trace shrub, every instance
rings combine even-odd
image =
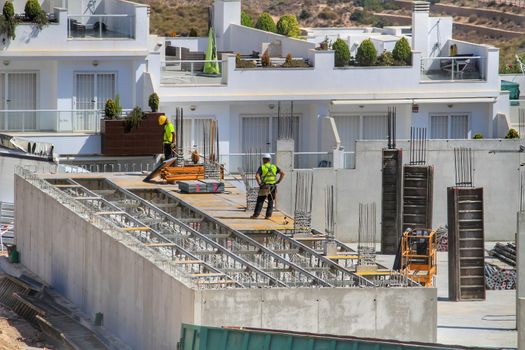
[[[261,63],[262,67],[271,67],[271,62],[270,57],[267,49],[263,54],[261,58]]]
[[[116,112],[117,117],[118,117],[122,116],[123,110],[123,108],[120,101],[120,96],[118,93],[115,98],[115,102]]]
[[[410,65],[411,63],[411,55],[412,55],[410,46],[406,38],[402,37],[401,39],[397,41],[393,50],[392,53],[395,60],[405,63],[406,65]]]
[[[483,135],[479,133],[476,133],[473,137],[473,139],[483,139]]]
[[[14,18],[15,12],[13,3],[10,1],[6,1],[3,7],[3,15],[5,19],[9,19]]]
[[[302,9],[302,10],[299,15],[299,19],[301,20],[305,20],[311,17],[311,13],[307,10],[306,9]]]
[[[347,43],[343,40],[339,38],[333,43],[332,48],[335,51],[334,55],[335,61],[335,66],[338,67],[343,67],[349,63],[350,57],[350,51]]]
[[[370,66],[375,64],[377,60],[377,51],[375,47],[370,39],[365,39],[360,45],[357,51],[356,58],[357,64],[361,66]]]
[[[189,33],[189,37],[198,37],[198,34],[195,28],[191,28]]]
[[[276,26],[277,30],[277,33],[291,37],[299,37],[300,35],[300,30],[298,21],[296,16],[289,15],[285,15],[280,18]]]
[[[240,56],[240,53],[237,53],[236,56],[236,68],[243,69],[250,68],[254,68],[256,67],[256,63],[255,62],[246,60],[242,60]]]
[[[470,23],[473,23],[477,21],[478,17],[474,14],[472,15],[470,15],[468,19],[469,24]]]
[[[288,53],[285,60],[285,64],[291,64],[292,60],[292,56],[291,53]]]
[[[511,128],[508,132],[506,136],[505,135],[505,139],[514,139],[519,138],[519,134],[518,133],[515,129]]]
[[[367,10],[369,10],[375,12],[382,12],[383,10],[383,2],[379,0],[357,0],[357,5],[362,7]]]
[[[15,39],[16,35],[16,27],[17,21],[14,15],[14,7],[12,2],[6,1],[3,8],[3,16],[0,20],[0,33],[6,36],[9,40]]]
[[[140,107],[136,106],[127,116],[125,120],[125,125],[126,129],[128,132],[138,127],[138,126],[144,117],[144,113],[142,111]]]
[[[285,61],[285,63],[281,65],[281,67],[286,68],[308,68],[311,66],[303,60],[301,59],[292,59],[289,61]]]
[[[241,10],[241,25],[248,27],[253,28],[254,25],[252,17],[249,15],[243,10],[242,12]]]
[[[155,92],[149,95],[148,104],[152,112],[157,112],[159,107],[160,100],[158,95]]]
[[[48,23],[47,14],[42,9],[38,1],[39,0],[27,0],[24,11],[26,16],[28,20],[35,23],[40,30]]]
[[[104,108],[105,114],[105,119],[115,119],[117,116],[117,110],[115,101],[112,99],[108,99],[105,104],[105,110]]]
[[[268,12],[263,12],[258,19],[256,23],[255,28],[265,31],[269,32],[276,33],[277,31],[276,25],[273,19]]]
[[[384,50],[382,54],[378,57],[378,64],[381,65],[386,66],[390,66],[394,65],[395,60],[394,59],[392,53],[386,50]]]
[[[318,15],[318,18],[325,20],[334,20],[338,18],[339,17],[337,13],[330,8],[329,7],[325,7]]]

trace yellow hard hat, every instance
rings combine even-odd
[[[166,115],[160,115],[158,119],[159,125],[163,125],[167,120],[167,119]]]

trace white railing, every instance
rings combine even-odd
[[[161,62],[161,84],[170,85],[221,85],[223,76],[224,61],[218,60],[168,60]]]
[[[511,127],[517,130],[517,131],[524,130],[525,126],[525,99],[521,99],[523,100],[511,100],[510,103],[510,107],[509,120],[510,118]],[[520,111],[522,111],[522,116],[520,119]]]
[[[484,64],[486,59],[479,56],[456,56],[452,57],[439,57],[421,58],[421,81],[451,81],[480,80],[485,80],[485,68]]]
[[[73,39],[135,39],[135,16],[124,14],[105,14],[103,15],[68,15],[68,38]]]
[[[103,114],[101,111],[95,110],[0,110],[0,131],[7,132],[65,132],[96,133],[100,132],[100,120]]]
[[[344,158],[344,168],[347,169],[355,169],[356,164],[355,163],[355,151],[349,151],[347,152],[343,152]]]
[[[297,169],[325,168],[333,167],[333,155],[329,152],[294,152],[294,167]]]

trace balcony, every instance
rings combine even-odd
[[[161,76],[160,83],[163,85],[171,85],[182,86],[186,85],[219,86],[225,83],[223,74],[224,61],[216,60],[170,60],[162,62],[161,67]],[[216,73],[210,74],[205,73],[205,68],[207,65],[215,68]]]
[[[111,40],[116,39],[135,39],[135,16],[123,14],[105,14],[103,15],[90,15],[74,16],[68,15],[68,38],[76,40],[81,39],[86,39],[90,40],[97,39],[107,39]]]
[[[481,81],[485,80],[484,71],[485,59],[479,56],[468,55],[449,57],[421,58],[421,81],[463,81],[468,80]]]
[[[102,117],[102,112],[94,110],[0,110],[0,133],[6,133],[21,132],[26,133],[30,132],[49,133],[82,133],[86,134],[93,133],[98,133],[100,130],[100,120]]]

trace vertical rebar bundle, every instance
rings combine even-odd
[[[297,170],[295,199],[294,222],[294,229],[295,233],[311,233],[311,217],[313,197],[313,170]]]
[[[258,169],[261,163],[262,154],[260,149],[250,149],[247,155],[243,156],[242,163],[242,168],[239,168],[239,171],[244,182],[246,190],[246,204],[247,210],[254,210],[258,194],[259,189],[256,180],[255,176]]]
[[[376,233],[376,204],[372,203],[364,204],[359,202],[359,217],[358,240],[358,265],[375,265],[376,255],[375,241]]]
[[[175,123],[176,145],[176,149],[174,150],[176,161],[176,166],[184,166],[184,151],[183,147],[184,143],[184,134],[183,136],[184,123],[183,108],[177,107],[176,110]]]
[[[327,236],[327,240],[333,241],[335,238],[336,216],[336,199],[333,185],[328,185],[325,189],[325,232]]]
[[[460,147],[458,148],[454,148],[455,172],[455,182],[457,187],[473,187],[473,156],[471,148]]]
[[[277,122],[278,126],[277,131],[277,138],[280,140],[289,140],[293,139],[294,135],[294,102],[290,101],[290,111],[285,111],[283,104],[280,100],[277,105],[278,107]]]
[[[410,159],[409,164],[414,165],[423,165],[426,163],[427,141],[427,129],[423,128],[411,127],[410,138]]]
[[[396,147],[396,126],[397,112],[396,107],[389,107],[388,110],[387,114],[388,132],[388,149],[395,149]]]
[[[209,178],[220,179],[219,148],[219,129],[216,120],[212,119],[208,121],[210,122],[204,124],[203,129],[203,154],[205,174],[205,178]]]

